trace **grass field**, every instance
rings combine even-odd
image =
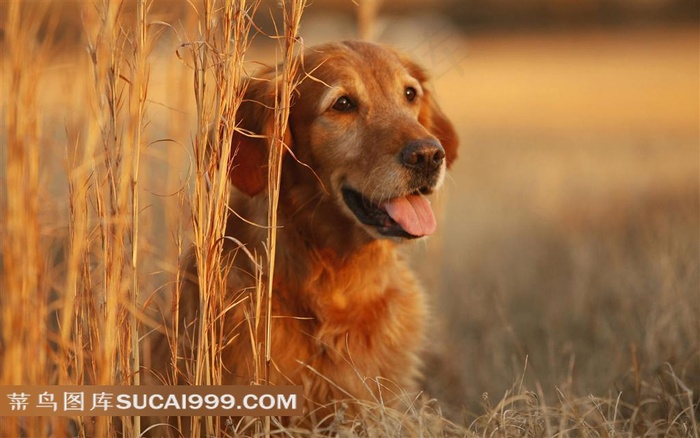
[[[453,32],[432,42],[430,56],[418,49],[413,51],[435,74],[435,87],[443,108],[456,124],[462,141],[459,159],[437,201],[441,214],[440,232],[429,241],[408,247],[435,309],[430,341],[438,352],[424,372],[435,403],[418,404],[406,413],[369,405],[362,419],[338,425],[340,435],[401,436],[697,436],[700,413],[700,135],[698,27],[654,27],[461,35]],[[192,224],[191,206],[212,199],[197,194],[204,184],[196,153],[202,126],[221,110],[214,103],[222,84],[212,66],[206,94],[195,97],[193,40],[222,44],[200,28],[204,14],[151,14],[140,20],[138,10],[84,8],[84,37],[52,43],[50,30],[74,14],[49,14],[44,22],[42,2],[31,2],[22,11],[3,4],[0,164],[2,247],[0,251],[0,384],[136,384],[140,378],[131,370],[150,359],[139,355],[142,337],[157,325],[144,309],[168,297],[176,281],[180,259],[195,237],[208,235]],[[0,419],[0,436],[103,436],[117,426],[108,420],[42,418],[35,421]],[[244,74],[261,62],[274,62],[273,46],[260,35],[244,60],[224,71]],[[142,429],[135,419],[124,419],[121,428],[128,435]],[[323,39],[311,23],[301,31],[307,41]],[[205,211],[221,216],[214,200]],[[386,41],[401,46],[400,31]],[[196,109],[206,101],[210,119]],[[275,425],[249,430],[275,432]],[[214,424],[216,434],[232,433]]]
[[[483,391],[498,399],[525,371],[524,382],[533,391],[540,386],[548,401],[592,394],[615,398],[620,390],[624,401],[636,402],[666,388],[662,382],[671,368],[695,392],[695,416],[700,385],[700,310],[699,255],[700,237],[698,61],[695,30],[663,28],[469,38],[463,71],[445,75],[439,85],[452,98],[446,102],[448,112],[458,119],[465,144],[450,187],[441,246],[442,268],[435,276],[440,292],[439,305],[455,365],[461,372],[472,409]]]

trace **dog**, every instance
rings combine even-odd
[[[443,185],[446,171],[456,159],[458,142],[454,127],[437,104],[424,69],[397,50],[370,42],[347,41],[308,48],[301,56],[298,83],[291,104],[285,141],[288,150],[283,159],[279,197],[277,243],[272,303],[271,363],[267,375],[269,385],[302,385],[308,405],[305,412],[332,412],[334,403],[350,399],[390,402],[389,395],[418,390],[427,314],[424,293],[397,247],[406,242],[426,237],[436,231],[436,221],[428,196]],[[277,81],[275,69],[270,67],[248,81],[244,99],[236,114],[238,128],[230,139],[234,153],[230,166],[230,179],[234,187],[230,204],[232,211],[227,227],[226,258],[230,259],[226,303],[244,302],[256,285],[255,268],[245,252],[264,254],[267,228],[255,224],[266,224],[268,211],[267,169]],[[251,346],[252,326],[243,305],[230,305],[225,316],[223,332],[230,341],[222,350],[225,384],[250,384],[259,368]],[[184,327],[193,327],[198,300],[196,284],[184,289],[180,307]],[[262,323],[258,335],[263,340]]]

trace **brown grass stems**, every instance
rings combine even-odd
[[[271,353],[272,337],[272,317],[271,310],[272,306],[276,248],[277,224],[277,215],[279,199],[282,167],[282,157],[289,145],[284,142],[291,103],[292,94],[297,85],[296,80],[299,64],[296,47],[301,40],[299,31],[302,14],[306,6],[306,0],[291,0],[287,2],[282,2],[284,21],[284,38],[280,39],[280,44],[283,48],[283,59],[280,85],[276,88],[274,122],[268,164],[268,219],[267,256],[268,257],[266,310],[265,325],[265,371],[263,383],[267,381],[272,360]],[[270,434],[270,417],[265,417],[265,434]]]
[[[222,256],[229,206],[228,163],[236,151],[227,140],[236,128],[236,111],[243,98],[247,58],[259,1],[204,0],[188,4],[189,15],[182,22],[158,17],[158,2],[99,1],[82,3],[13,1],[0,4],[3,19],[1,100],[5,130],[0,133],[0,347],[0,385],[142,385],[149,360],[143,339],[158,326],[144,308],[170,294],[177,303],[181,259],[193,241],[201,296],[198,340],[195,352],[177,350],[178,324],[164,329],[173,345],[173,374],[192,385],[220,385],[225,367],[220,354],[227,340],[220,322],[229,305],[246,306],[256,361],[255,384],[265,385],[271,365],[270,338],[274,322],[268,306],[274,281],[279,185],[287,118],[300,67],[295,56],[303,46],[298,27],[306,2],[299,0],[281,2],[283,21],[275,35],[279,65],[275,113],[270,142],[266,254],[250,254],[257,264],[257,288],[247,299],[231,304],[223,301],[228,263]],[[561,228],[536,226],[525,213],[535,202],[527,196],[511,210],[492,207],[502,194],[492,187],[519,187],[537,173],[547,190],[575,199],[584,186],[560,184],[561,167],[541,163],[539,134],[536,149],[476,148],[451,184],[471,193],[463,204],[456,203],[442,264],[426,275],[439,276],[452,301],[441,314],[464,325],[452,325],[454,339],[461,340],[446,356],[460,367],[475,395],[458,400],[470,410],[458,424],[445,419],[437,403],[409,399],[406,410],[396,411],[377,401],[349,400],[335,412],[331,427],[321,430],[287,429],[268,417],[235,426],[220,418],[196,418],[206,435],[307,436],[316,434],[386,436],[698,436],[697,281],[697,187],[678,192],[677,198],[651,197],[651,205],[631,203],[600,220],[574,210]],[[505,76],[516,90],[527,90],[529,77],[521,71],[537,67],[558,73],[559,64],[522,58],[518,49],[514,68],[478,64],[478,50],[469,62],[479,79],[495,77],[474,105],[451,105],[460,120],[487,126],[486,133],[470,132],[472,145],[498,143],[490,136],[502,127],[503,106],[484,112],[498,98]],[[79,417],[13,417],[0,420],[0,436],[137,436],[145,430],[138,418]],[[657,167],[674,176],[680,165],[661,158],[674,154],[665,142],[657,152],[650,144],[648,159],[631,146],[624,162],[635,182],[644,174],[659,187]],[[601,186],[617,186],[624,173],[614,168],[608,181],[603,170],[615,148],[606,146],[595,157],[577,163],[582,169],[577,181],[599,177]],[[82,40],[61,48],[57,8],[71,8],[71,25],[82,30]],[[181,36],[179,52],[193,67],[188,71],[172,54],[173,47],[155,49],[159,27]],[[620,373],[619,386],[584,397],[576,380],[608,382],[603,373]],[[575,355],[548,343],[558,335],[568,343],[597,340]],[[524,357],[529,365],[508,389],[511,364]],[[548,160],[568,154],[559,141],[545,153]],[[379,0],[369,0],[360,7],[372,18]],[[500,388],[484,395],[482,407],[473,407],[486,386]],[[475,81],[452,75],[456,89]],[[357,405],[360,414],[350,419],[346,405]],[[575,202],[583,208],[602,204],[597,201]],[[191,157],[191,174],[179,173]],[[368,36],[373,19],[369,18],[362,30]],[[498,43],[488,56],[501,56]],[[618,106],[605,117],[618,117]]]
[[[47,18],[42,7],[14,2],[9,5],[3,24],[9,50],[3,66],[3,96],[13,103],[6,108],[7,140],[7,157],[0,157],[7,164],[0,205],[4,219],[0,222],[2,238],[2,274],[0,278],[0,325],[2,332],[0,339],[0,368],[2,372],[0,384],[22,384],[43,382],[50,368],[50,353],[46,348],[36,348],[44,345],[49,332],[43,322],[49,315],[48,303],[50,291],[43,254],[49,249],[42,235],[45,231],[40,220],[40,164],[42,127],[38,115],[39,108],[37,84],[40,80],[49,55],[49,47],[36,39],[41,22]],[[22,420],[12,419],[0,427],[0,433],[21,427]],[[41,424],[26,424],[29,433],[39,435],[44,432]],[[29,20],[26,14],[28,10],[37,15],[35,20]],[[27,67],[27,59],[32,59],[33,63]],[[31,356],[26,353],[31,345]]]
[[[197,111],[197,127],[194,141],[195,173],[192,217],[194,236],[194,252],[198,268],[198,281],[200,294],[197,348],[191,355],[194,362],[187,367],[191,370],[177,370],[176,374],[185,372],[190,383],[196,385],[212,385],[221,384],[223,364],[220,356],[224,340],[223,328],[220,319],[225,310],[223,296],[220,291],[226,290],[225,262],[222,257],[228,211],[229,184],[228,165],[233,154],[231,143],[219,139],[232,137],[235,126],[235,113],[243,97],[242,85],[244,56],[248,46],[252,15],[257,7],[257,3],[227,1],[223,2],[205,0],[199,16],[202,35],[196,42],[187,43],[184,47],[189,51],[194,62],[194,86]],[[199,431],[199,422],[204,421],[207,434],[214,434],[222,428],[218,418],[194,418],[193,430]]]

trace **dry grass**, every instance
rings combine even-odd
[[[691,31],[635,31],[631,33],[594,33],[562,40],[550,36],[479,38],[468,41],[464,69],[442,74],[436,87],[466,141],[451,180],[442,233],[426,248],[435,264],[418,266],[436,298],[435,336],[450,346],[436,366],[426,369],[427,379],[434,381],[436,401],[410,400],[403,412],[375,403],[347,400],[362,407],[360,417],[350,419],[341,408],[327,429],[294,430],[265,417],[236,427],[219,418],[199,418],[205,430],[214,435],[523,436],[698,436],[700,377],[700,213],[696,45],[689,44]],[[1,165],[0,384],[139,384],[151,360],[144,345],[147,334],[159,330],[176,340],[178,327],[164,328],[153,308],[168,312],[178,293],[181,262],[191,245],[198,261],[202,311],[198,346],[188,366],[175,372],[193,385],[221,383],[221,295],[226,276],[220,270],[227,206],[226,164],[234,151],[210,132],[230,137],[245,75],[255,68],[250,49],[251,20],[258,3],[239,3],[248,14],[239,14],[233,2],[203,1],[178,20],[149,9],[149,2],[101,2],[80,4],[84,29],[80,47],[53,45],[62,16],[49,13],[50,2],[3,3],[2,132]],[[304,1],[285,2],[275,61],[283,60],[271,161],[268,253],[255,255],[263,273],[274,273],[276,192],[294,65]],[[135,436],[144,431],[138,418],[52,418],[0,420],[1,436]],[[265,336],[253,344],[259,361],[258,384],[266,381],[271,318],[267,310],[246,302]],[[260,304],[271,290],[260,286],[256,292]]]
[[[195,260],[199,268],[197,273],[200,292],[198,329],[194,335],[194,351],[183,352],[177,341],[181,335],[176,323],[168,337],[172,346],[174,375],[193,385],[221,385],[224,366],[220,353],[224,343],[223,326],[219,319],[225,308],[223,298],[217,291],[226,290],[226,273],[219,267],[224,265],[223,250],[226,222],[229,214],[227,203],[229,195],[228,174],[230,157],[235,153],[229,142],[219,142],[219,135],[230,138],[235,128],[235,113],[242,99],[242,66],[251,26],[245,14],[247,9],[256,7],[242,4],[242,12],[231,2],[205,1],[197,15],[199,32],[192,42],[184,42],[178,53],[192,62],[196,111],[196,128],[193,142],[194,164],[194,194],[192,200],[192,217]],[[219,418],[193,417],[192,422],[193,431],[203,430],[212,435],[223,427]],[[180,292],[178,280],[174,302],[178,301]],[[178,321],[178,307],[174,306],[174,321]],[[182,365],[178,358],[183,357],[192,358]]]
[[[549,406],[558,406],[565,394],[566,406],[573,407],[588,393],[598,397],[618,415],[604,417],[629,434],[663,434],[663,423],[673,436],[684,436],[684,420],[692,437],[697,433],[692,419],[698,417],[698,389],[700,385],[700,167],[697,43],[692,29],[645,28],[552,35],[485,36],[470,39],[462,71],[447,72],[438,84],[454,98],[446,100],[447,112],[462,120],[461,133],[466,143],[452,176],[441,247],[443,261],[440,274],[430,276],[441,293],[438,301],[453,368],[464,378],[464,392],[454,397],[467,402],[469,413],[481,412],[479,397],[485,392],[497,400],[519,381]],[[692,405],[684,389],[674,386],[676,377],[692,391]],[[669,426],[668,418],[675,418],[678,429]]]

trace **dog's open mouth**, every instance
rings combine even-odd
[[[377,230],[380,234],[390,237],[415,238],[426,236],[434,233],[436,228],[436,221],[430,203],[423,193],[430,193],[428,189],[418,191],[377,204],[371,202],[359,192],[348,187],[343,187],[342,192],[344,201],[360,222]]]

